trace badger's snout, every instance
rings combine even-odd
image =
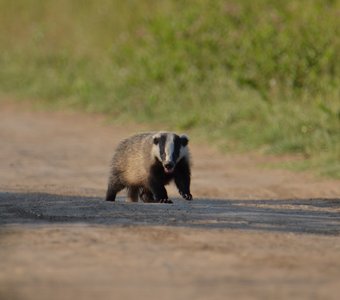
[[[172,173],[174,169],[175,165],[175,163],[170,161],[166,161],[168,162],[164,162],[163,167],[164,165],[165,172],[170,173]]]

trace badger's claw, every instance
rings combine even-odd
[[[192,196],[190,193],[186,193],[180,192],[181,196],[186,200],[190,200],[188,201],[192,200],[193,197]]]
[[[173,203],[172,200],[168,199],[161,199],[160,198],[159,203],[163,203],[172,204]]]

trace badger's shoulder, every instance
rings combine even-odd
[[[113,156],[112,163],[113,167],[121,170],[125,172],[140,172],[146,168],[152,163],[151,151],[153,142],[152,135],[153,137],[153,132],[145,132],[130,136],[120,142],[116,148]]]
[[[145,148],[150,148],[151,150],[152,142],[152,133],[148,132],[144,133],[136,134],[126,138],[120,142],[117,146],[115,150],[114,156],[118,156],[126,154],[126,155],[130,155],[133,153],[140,152]]]

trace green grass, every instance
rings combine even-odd
[[[44,104],[59,108],[71,107],[92,112],[103,112],[115,119],[131,119],[137,122],[157,123],[181,131],[189,130],[206,137],[230,151],[257,150],[274,154],[291,153],[303,154],[305,160],[292,166],[297,169],[312,169],[319,174],[340,178],[340,0],[290,0],[170,1],[132,0],[122,1],[100,0],[50,1],[0,0],[0,92],[24,99],[42,99]]]

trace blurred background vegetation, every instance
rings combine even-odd
[[[0,0],[0,93],[19,99],[32,99],[56,109],[69,108],[106,113],[114,120],[128,120],[161,124],[165,127],[183,131],[188,130],[217,143],[229,151],[243,151],[254,150],[267,153],[297,153],[306,158],[294,164],[294,168],[312,168],[316,173],[340,178],[340,0],[214,0],[161,1],[147,0],[14,0]]]

